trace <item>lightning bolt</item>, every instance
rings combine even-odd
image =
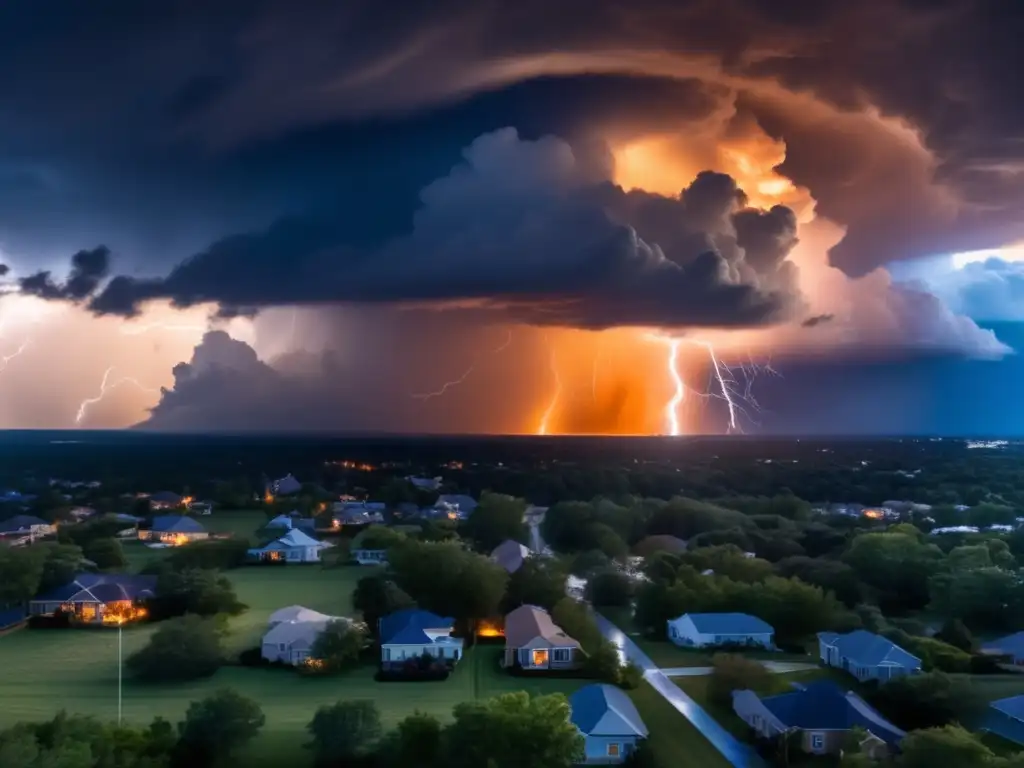
[[[735,389],[737,382],[732,371],[728,366],[720,364],[712,344],[704,341],[693,341],[707,350],[712,364],[712,372],[719,386],[720,394],[714,394],[726,402],[729,416],[727,433],[742,432],[737,420],[737,413],[744,411],[736,403]]]
[[[549,367],[554,380],[555,388],[547,408],[544,413],[538,426],[537,435],[547,435],[549,427],[550,421],[556,408],[561,395],[562,385],[560,375],[558,371],[555,353],[553,348],[545,334],[545,340],[548,345],[549,353]]]
[[[14,353],[0,357],[0,372],[5,370],[10,362],[22,354],[31,344],[31,340],[25,340]]]
[[[454,380],[447,381],[437,390],[431,392],[414,394],[411,396],[422,401],[426,401],[444,395],[448,390],[458,386],[465,382],[468,378],[476,369],[482,358],[477,356],[463,374]],[[498,355],[510,346],[513,336],[512,331],[509,330],[505,341],[498,347],[490,351],[491,356]]]
[[[179,332],[205,332],[208,326],[180,324],[152,323],[144,325],[123,325],[120,330],[122,334],[134,336],[139,335],[155,330],[165,330]]]
[[[160,395],[161,390],[145,386],[133,377],[123,377],[110,383],[110,376],[114,369],[113,365],[105,370],[101,383],[100,392],[97,396],[83,400],[80,404],[75,419],[75,424],[80,426],[90,407],[102,401],[110,391],[124,384],[130,383],[144,391]]]
[[[656,334],[647,334],[645,338],[667,344],[669,352],[666,365],[669,376],[674,385],[673,395],[665,406],[665,418],[669,436],[678,436],[682,433],[678,415],[679,407],[685,399],[686,387],[684,382],[678,371],[678,354],[683,339],[667,337]]]

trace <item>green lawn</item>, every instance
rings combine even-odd
[[[969,680],[972,686],[981,692],[981,698],[989,702],[1008,697],[1024,694],[1024,674],[1010,673],[1006,674],[984,675],[953,675],[952,677]]]
[[[658,764],[666,766],[699,766],[703,768],[727,768],[730,764],[713,745],[649,684],[645,682],[629,694],[650,733],[650,743],[658,759]]]
[[[570,693],[582,684],[579,680],[515,678],[502,672],[496,663],[502,647],[482,646],[470,650],[448,681],[420,683],[377,683],[373,678],[376,669],[370,665],[333,678],[307,678],[286,670],[226,666],[208,680],[170,685],[140,684],[126,677],[123,684],[123,716],[130,722],[147,723],[158,715],[175,722],[182,717],[189,703],[227,686],[260,702],[267,719],[264,731],[238,763],[249,767],[288,765],[303,768],[309,764],[301,745],[306,741],[305,727],[318,706],[348,699],[372,699],[378,704],[386,728],[419,709],[447,719],[455,703],[493,696],[507,691],[526,690],[534,694]],[[115,720],[117,713],[118,643],[115,629],[43,630],[23,629],[0,637],[0,702],[0,728],[19,722],[50,719],[59,709]],[[241,600],[251,607],[245,614],[231,620],[230,650],[237,651],[257,643],[273,610],[297,603],[330,614],[351,615],[351,593],[357,579],[373,570],[365,567],[330,568],[285,566],[243,568],[228,572]],[[122,638],[125,657],[144,645],[154,626],[125,628]]]
[[[197,516],[196,519],[212,534],[231,534],[242,537],[247,537],[253,540],[256,532],[263,528],[268,521],[268,517],[263,510],[255,509],[253,510],[215,510],[210,516]]]

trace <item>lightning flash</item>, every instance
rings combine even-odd
[[[114,369],[114,365],[106,369],[101,382],[99,395],[83,400],[80,404],[75,419],[75,424],[80,426],[90,407],[100,402],[114,389],[124,384],[131,384],[148,393],[160,395],[160,389],[145,386],[134,377],[123,377],[110,383],[110,377]]]
[[[25,340],[16,351],[10,354],[0,357],[0,372],[4,371],[12,360],[20,356],[30,346],[31,342],[30,340]]]
[[[562,386],[561,378],[558,369],[554,349],[548,342],[549,354],[549,366],[554,382],[555,387],[550,401],[547,408],[544,413],[538,426],[537,434],[542,436],[548,435],[549,425],[561,396]]]
[[[472,361],[472,362],[462,375],[455,379],[446,382],[437,390],[431,392],[412,394],[413,397],[422,401],[426,401],[444,395],[447,391],[464,383],[476,369],[483,357],[479,356]],[[507,337],[502,344],[490,352],[491,356],[500,354],[510,346],[513,336],[509,329]]]

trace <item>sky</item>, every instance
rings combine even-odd
[[[0,5],[0,70],[19,74],[0,83],[0,428],[138,428],[172,431],[309,431],[557,434],[1024,434],[1024,409],[1017,406],[1024,365],[1024,111],[1014,73],[1023,67],[1024,7],[971,0],[672,0],[359,2],[47,2]]]

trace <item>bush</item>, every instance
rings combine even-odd
[[[618,685],[624,689],[631,690],[638,688],[644,679],[643,670],[635,664],[631,662],[623,666],[620,670]]]
[[[738,655],[719,653],[712,658],[713,670],[708,680],[707,691],[708,699],[720,705],[726,706],[731,705],[733,691],[747,689],[756,691],[767,689],[771,679],[771,674],[761,663]]]
[[[241,538],[229,538],[194,542],[175,548],[164,561],[173,570],[197,569],[218,570],[236,568],[246,564],[248,556],[249,541]]]
[[[586,591],[588,599],[597,607],[624,607],[630,605],[634,595],[634,585],[631,579],[616,569],[607,569],[593,574],[588,581]]]
[[[208,677],[217,671],[223,663],[225,657],[222,645],[223,626],[217,619],[206,619],[192,614],[163,623],[151,636],[148,644],[130,656],[126,662],[126,667],[140,679],[157,682],[190,680]]]

